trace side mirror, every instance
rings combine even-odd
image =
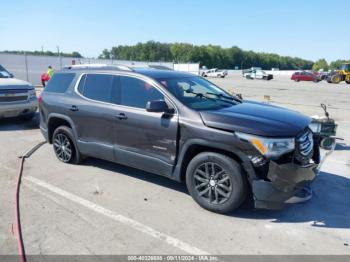
[[[158,112],[169,113],[173,113],[174,110],[169,108],[167,104],[164,100],[153,100],[155,101],[151,101],[147,102],[146,109],[149,112]]]

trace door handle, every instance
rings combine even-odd
[[[115,117],[120,120],[124,120],[128,118],[127,117],[124,113],[121,113],[115,116]]]
[[[73,105],[68,109],[71,111],[76,112],[74,111],[79,111],[78,107],[74,105]]]

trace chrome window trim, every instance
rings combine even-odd
[[[93,74],[98,74],[116,76],[120,76],[133,77],[141,80],[152,86],[158,90],[172,105],[175,110],[175,111],[174,115],[178,115],[178,110],[175,103],[172,100],[162,89],[158,83],[152,79],[149,78],[144,76],[130,73],[122,72],[124,73],[118,72],[109,73],[107,72],[93,72],[95,73],[84,72],[79,76],[74,86],[74,92],[79,96],[82,98],[91,102],[95,102],[107,105],[117,106],[120,107],[142,111],[148,111],[144,108],[141,108],[128,106],[115,103],[104,102],[102,101],[92,99],[85,96],[78,91],[78,87],[82,78],[84,75]]]

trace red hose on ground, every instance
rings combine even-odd
[[[21,181],[25,159],[30,157],[33,153],[43,145],[47,142],[44,142],[46,141],[40,142],[26,152],[26,153],[19,157],[19,165],[18,169],[17,182],[15,196],[15,218],[16,216],[15,234],[17,239],[18,251],[20,257],[20,261],[22,262],[26,262],[26,258],[24,245],[21,227],[20,212],[20,189]]]
[[[21,156],[23,157],[20,157],[17,179],[17,183],[15,195],[15,207],[16,211],[15,213],[16,219],[15,232],[17,240],[18,250],[21,262],[26,262],[26,257],[25,252],[21,227],[20,214],[20,201],[19,201],[21,178],[22,178],[23,166],[25,159],[25,157]]]

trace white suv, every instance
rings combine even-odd
[[[34,117],[37,109],[38,105],[37,99],[34,87],[30,83],[17,79],[3,67],[0,64],[0,118],[17,117],[21,117],[26,119],[30,119]]]

